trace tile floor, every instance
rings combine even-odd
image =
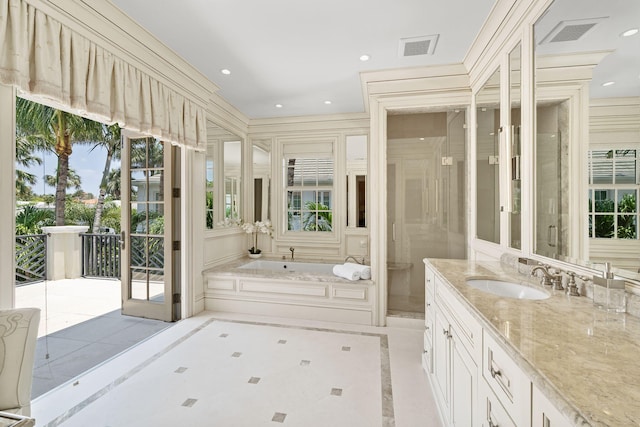
[[[380,427],[441,426],[427,380],[420,366],[422,330],[393,327],[381,328],[352,325],[205,312],[180,322],[33,401],[32,412],[39,426],[223,426],[353,426]]]

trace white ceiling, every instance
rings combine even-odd
[[[300,0],[180,0],[111,0],[121,9],[198,69],[220,88],[219,94],[250,118],[364,112],[364,106],[359,72],[462,62],[467,52],[496,0],[326,0],[319,2]],[[624,30],[640,26],[640,0],[556,0],[536,28],[538,41],[564,19],[606,18],[578,41],[536,45],[539,55],[614,49],[594,71],[591,93],[593,97],[640,96],[640,34],[625,38],[619,36]],[[406,57],[399,56],[400,39],[439,34],[435,54]],[[372,56],[368,62],[362,62],[358,59],[363,53]],[[600,84],[612,80],[617,84],[604,88]],[[220,69],[230,69],[231,75],[223,75]]]
[[[494,0],[325,0],[320,2],[304,0],[182,0],[178,1],[138,0],[111,0],[117,6],[197,68],[220,88],[219,94],[250,118],[362,112],[364,108],[359,72],[366,71],[462,62],[468,50],[494,4]],[[434,55],[403,57],[398,56],[400,39],[439,34]],[[368,62],[362,62],[358,59],[363,53],[372,56]],[[231,70],[231,75],[222,75],[220,69]]]
[[[541,17],[534,27],[536,42],[536,52],[541,55],[554,55],[598,51],[611,51],[594,69],[592,82],[590,86],[590,97],[598,98],[640,96],[640,33],[624,38],[621,33],[632,28],[640,28],[640,0],[555,0],[545,15]],[[577,40],[557,43],[546,43],[542,40],[563,21],[569,23],[579,21],[598,22],[593,28]],[[611,81],[616,83],[603,88],[602,84]]]

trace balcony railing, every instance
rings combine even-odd
[[[120,278],[121,265],[120,260],[120,236],[117,234],[95,234],[81,233],[82,243],[82,277]]]
[[[35,234],[33,235],[16,235],[16,245],[15,254],[16,258],[15,285],[18,286],[26,284],[45,280],[47,272],[47,234]]]

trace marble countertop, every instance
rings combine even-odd
[[[469,307],[471,312],[497,340],[509,344],[504,347],[538,387],[556,406],[561,412],[579,426],[623,426],[640,425],[640,319],[627,314],[611,313],[596,308],[591,299],[584,297],[569,297],[564,292],[545,289],[552,296],[545,300],[519,300],[494,296],[466,285],[465,279],[469,277],[486,277],[507,279],[542,289],[535,279],[518,273],[516,269],[499,263],[463,260],[426,259],[453,287],[458,298]]]

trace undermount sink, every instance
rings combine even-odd
[[[493,279],[477,279],[467,279],[466,283],[473,288],[499,296],[518,299],[535,300],[547,299],[550,295],[543,291],[517,283]]]

